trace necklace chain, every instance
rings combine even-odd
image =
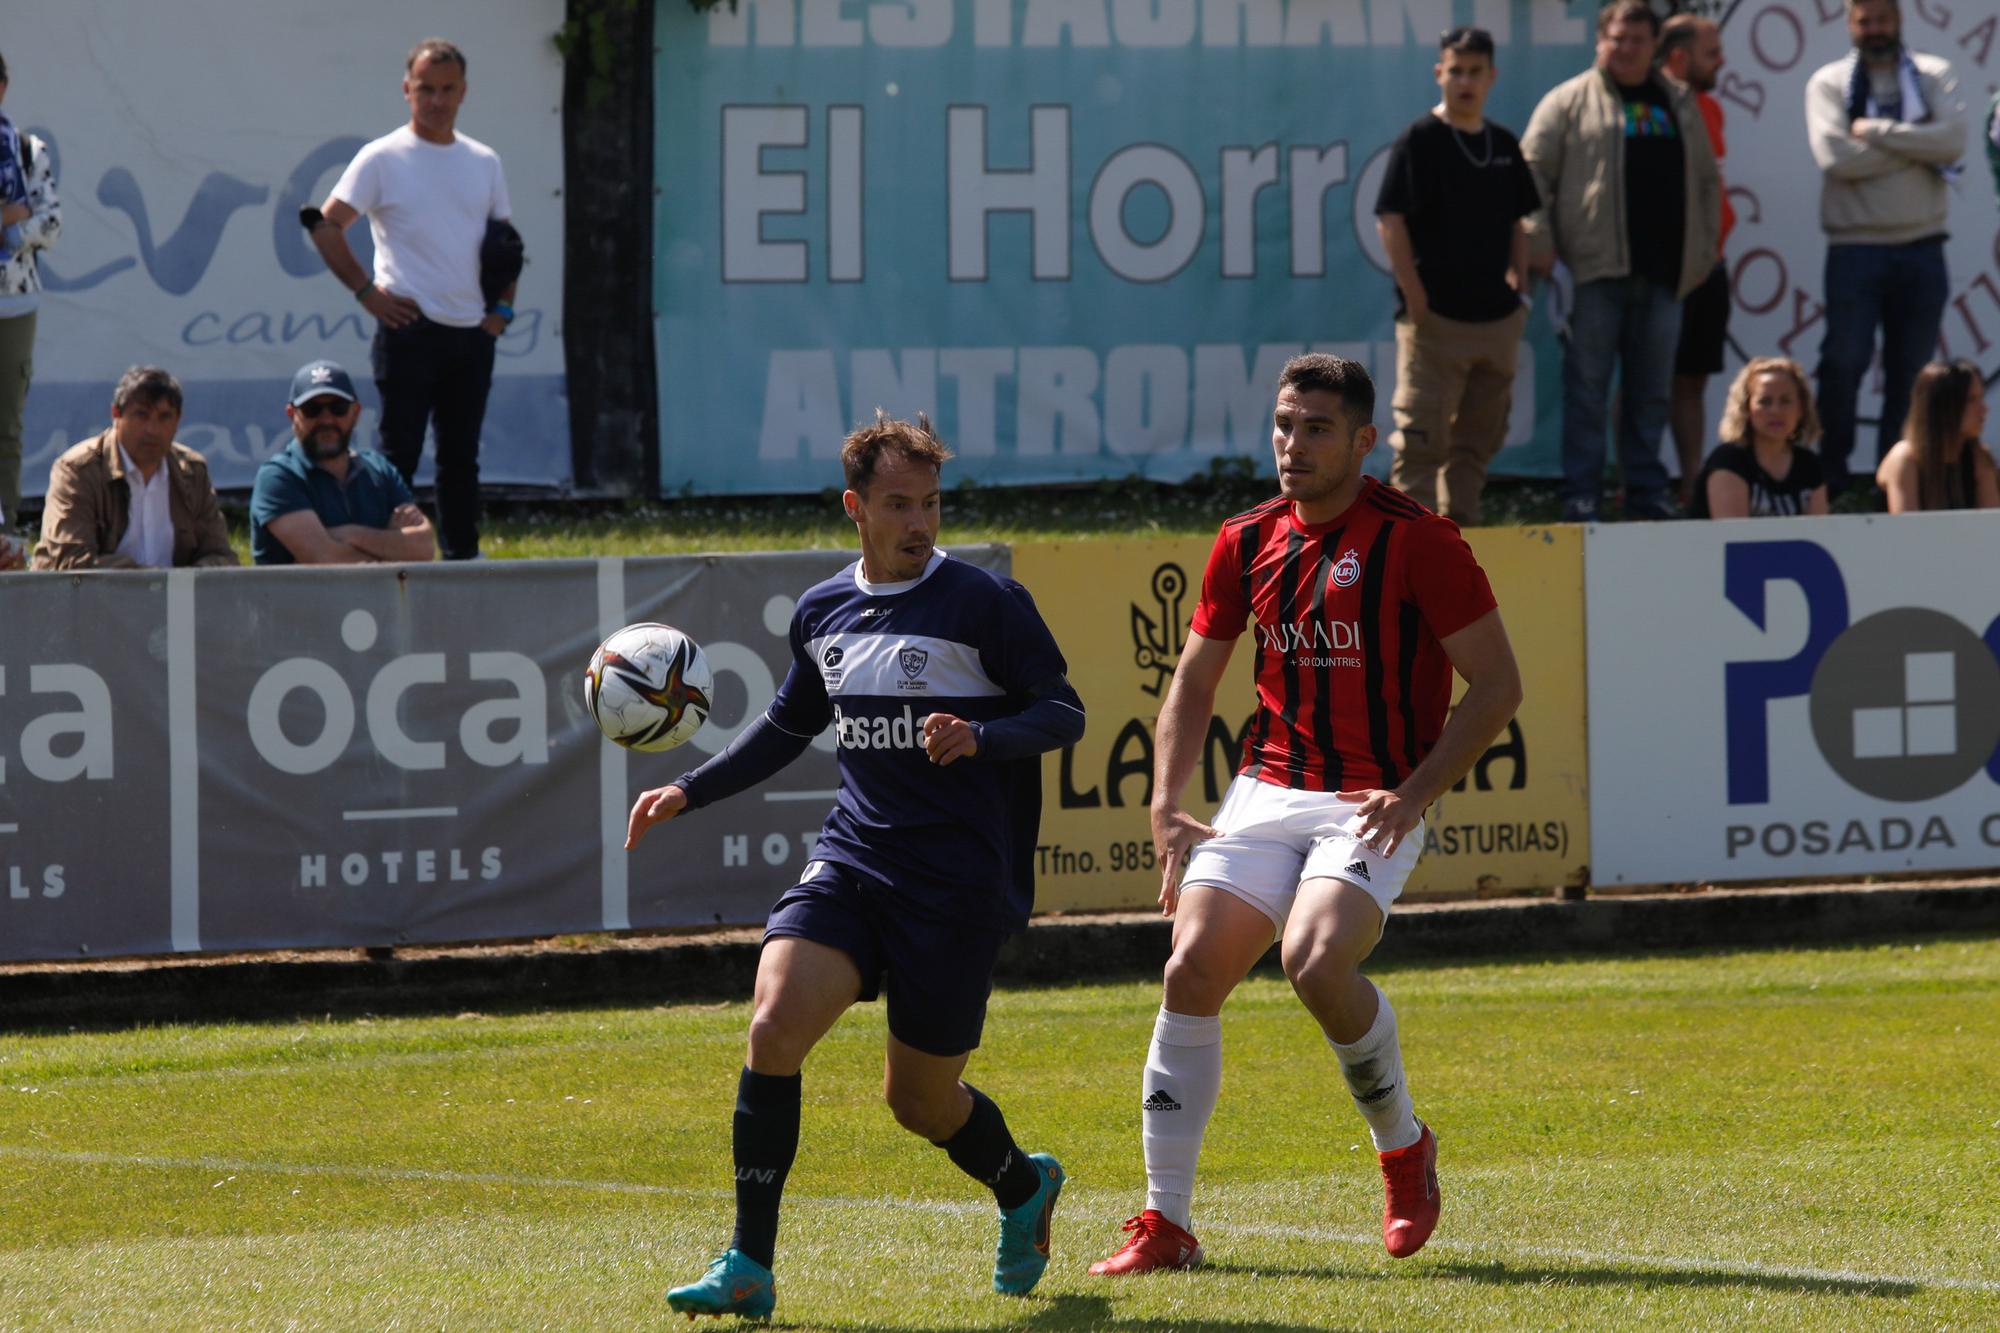
[[[1476,169],[1484,169],[1490,165],[1493,157],[1492,127],[1490,122],[1483,127],[1484,158],[1475,158],[1467,147],[1462,132],[1455,126],[1449,126],[1454,142],[1465,159]]]

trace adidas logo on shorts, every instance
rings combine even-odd
[[[1371,882],[1371,877],[1368,866],[1365,860],[1357,859],[1346,866],[1342,874],[1346,876],[1358,879],[1363,882]]]
[[[1177,1111],[1182,1109],[1182,1104],[1170,1097],[1166,1091],[1162,1089],[1153,1091],[1142,1103],[1142,1109],[1146,1111]]]

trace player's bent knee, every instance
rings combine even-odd
[[[954,1083],[949,1096],[941,1096],[929,1089],[913,1089],[885,1079],[884,1097],[894,1118],[901,1127],[915,1135],[935,1142],[948,1138],[963,1124],[964,1111]]]
[[[1358,973],[1358,960],[1353,959],[1327,939],[1317,939],[1295,948],[1288,942],[1281,955],[1283,970],[1296,991],[1317,990],[1347,982]]]
[[[799,1071],[812,1045],[810,1040],[773,1010],[760,1008],[753,1014],[748,1033],[748,1065],[755,1073],[788,1076]]]
[[[1198,952],[1177,950],[1166,964],[1164,983],[1166,1006],[1172,1012],[1190,1014],[1208,1014],[1217,1012],[1242,978],[1234,968],[1220,965],[1220,961]]]

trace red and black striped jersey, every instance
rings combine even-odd
[[[1450,707],[1452,669],[1439,641],[1471,624],[1497,606],[1487,579],[1455,524],[1392,488],[1367,477],[1354,504],[1331,522],[1309,525],[1299,522],[1290,503],[1280,497],[1224,522],[1208,562],[1191,628],[1205,638],[1229,640],[1252,628],[1257,705],[1240,772],[1267,783],[1297,789],[1330,791],[1396,787],[1435,745]]]

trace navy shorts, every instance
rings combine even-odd
[[[804,877],[778,900],[769,917],[763,938],[788,937],[804,939],[846,952],[861,975],[863,1002],[886,995],[888,1029],[898,1040],[928,1054],[952,1057],[978,1048],[995,960],[1010,931],[1000,927],[916,916],[891,899],[889,887],[843,864],[817,861],[809,864]]]

